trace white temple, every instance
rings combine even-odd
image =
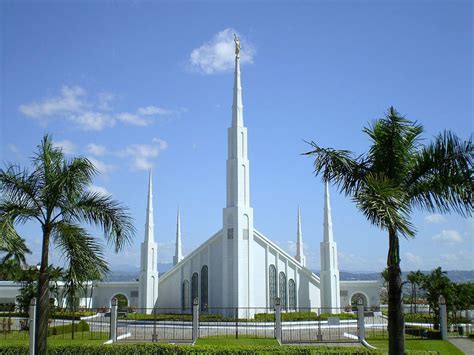
[[[179,209],[177,214],[175,255],[173,259],[173,267],[159,277],[157,269],[157,244],[154,237],[152,176],[150,171],[146,215],[145,237],[141,247],[141,262],[139,280],[131,282],[101,282],[91,285],[95,289],[81,299],[82,306],[109,307],[112,298],[119,294],[125,295],[130,307],[138,307],[138,312],[151,313],[156,306],[161,311],[170,310],[188,312],[192,305],[192,300],[198,298],[201,311],[210,311],[214,308],[240,308],[251,307],[272,308],[278,296],[284,310],[293,310],[299,308],[326,308],[325,313],[338,313],[340,308],[351,304],[353,297],[362,297],[366,306],[379,306],[379,281],[339,281],[337,246],[333,236],[329,189],[328,185],[325,186],[324,204],[323,237],[320,244],[321,262],[321,278],[307,268],[304,252],[300,208],[297,215],[296,256],[291,256],[262,233],[254,228],[254,216],[251,204],[247,133],[244,122],[239,51],[240,47],[237,39],[236,48],[231,125],[228,129],[228,156],[226,164],[226,205],[223,210],[221,227],[207,240],[187,256],[182,255],[181,225]],[[0,303],[19,290],[11,283],[0,282]]]

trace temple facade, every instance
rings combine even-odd
[[[131,282],[108,282],[90,283],[81,299],[81,305],[94,308],[109,307],[112,298],[122,294],[127,299],[128,305],[144,313],[151,313],[154,308],[159,312],[188,312],[192,306],[193,299],[197,298],[202,311],[221,312],[225,309],[272,309],[278,297],[283,309],[289,311],[301,308],[324,308],[323,313],[339,313],[342,307],[350,305],[354,298],[362,298],[366,306],[378,306],[380,282],[376,281],[339,281],[337,247],[333,235],[329,189],[325,184],[323,227],[322,240],[320,244],[321,272],[319,276],[307,268],[304,252],[300,211],[298,207],[296,239],[297,250],[295,256],[290,255],[254,227],[254,214],[251,205],[250,182],[250,163],[248,157],[247,129],[244,124],[239,50],[241,45],[236,40],[236,47],[231,124],[227,131],[228,143],[228,155],[226,163],[226,203],[222,211],[222,220],[215,233],[187,256],[182,254],[181,224],[179,210],[177,216],[175,254],[172,268],[162,275],[158,276],[157,263],[158,248],[154,237],[152,173],[149,177],[144,241],[141,245],[141,256],[139,280]],[[18,293],[19,285],[0,281],[0,304]],[[60,305],[63,300],[56,300]]]

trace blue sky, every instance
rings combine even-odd
[[[242,78],[245,123],[249,130],[250,190],[256,228],[294,255],[295,250],[297,205],[301,205],[304,243],[309,266],[319,270],[319,243],[322,239],[323,185],[312,174],[312,160],[299,154],[309,149],[304,139],[362,154],[370,144],[361,129],[374,119],[381,117],[390,105],[409,118],[424,124],[426,141],[446,128],[467,139],[473,131],[472,48],[472,5],[470,1],[381,1],[249,2],[47,1],[1,1],[0,160],[26,165],[44,134],[49,132],[67,154],[88,156],[102,171],[91,188],[108,192],[129,207],[138,229],[134,244],[118,255],[106,250],[113,268],[139,264],[139,243],[143,240],[146,200],[147,169],[154,168],[155,237],[159,244],[159,262],[172,262],[177,206],[181,208],[184,251],[185,255],[221,228],[222,210],[225,204],[225,170],[227,129],[231,121],[232,87],[232,33],[237,32],[242,38]],[[400,242],[403,270],[435,268],[473,270],[474,219],[417,213],[413,217],[419,232],[414,240]],[[371,226],[348,199],[331,189],[334,230],[341,270],[382,271],[388,244],[386,233]],[[18,227],[33,252],[28,261],[39,261],[40,229],[35,224]]]

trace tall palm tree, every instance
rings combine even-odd
[[[110,197],[99,193],[88,191],[88,187],[97,171],[91,162],[83,157],[66,159],[61,149],[53,147],[51,136],[45,135],[32,161],[33,165],[31,172],[16,165],[10,165],[4,170],[0,170],[0,215],[2,238],[4,233],[11,239],[15,232],[13,226],[32,220],[37,222],[42,228],[42,247],[40,272],[38,285],[35,354],[45,354],[47,347],[47,332],[49,309],[49,299],[48,252],[50,243],[54,243],[60,250],[64,250],[64,242],[69,239],[75,239],[83,255],[88,252],[97,253],[94,248],[84,243],[84,231],[79,225],[85,223],[101,228],[107,241],[114,246],[116,253],[133,239],[134,231],[131,218],[125,207]]]
[[[420,141],[423,130],[422,126],[403,117],[391,106],[384,118],[376,120],[373,124],[363,130],[369,137],[372,143],[367,154],[356,156],[350,151],[319,147],[314,141],[310,143],[314,149],[304,154],[314,156],[314,174],[322,176],[323,181],[329,181],[336,185],[346,196],[350,196],[360,210],[371,223],[387,231],[389,240],[387,260],[389,292],[389,315],[388,325],[390,354],[404,354],[404,342],[402,302],[402,289],[399,248],[399,236],[409,238],[415,236],[415,229],[409,218],[413,209],[418,208],[424,211],[446,213],[454,211],[464,216],[471,215],[473,210],[473,148],[472,139],[463,142],[449,130],[437,136],[430,144],[423,146]]]
[[[411,311],[413,314],[413,304],[414,306],[414,313],[417,313],[417,288],[420,284],[422,280],[423,274],[420,270],[417,271],[408,273],[407,278],[408,281],[411,285]]]

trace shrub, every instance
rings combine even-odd
[[[340,320],[357,319],[357,316],[351,313],[329,314],[322,314],[318,315],[314,312],[306,311],[300,311],[298,312],[282,312],[281,315],[282,321],[313,321],[320,320],[324,321],[331,317],[336,317],[340,319]],[[255,316],[255,320],[258,321],[265,322],[274,321],[275,317],[274,313],[256,313]]]
[[[430,329],[423,327],[415,326],[405,327],[405,333],[411,335],[419,337],[425,337],[429,339],[435,340],[439,340],[441,339],[441,335],[440,331],[438,331]]]
[[[50,318],[56,319],[60,319],[71,320],[74,318],[76,320],[80,320],[81,317],[92,316],[90,315],[95,315],[96,313],[92,311],[80,311],[76,312],[66,311],[60,310],[62,311],[56,311],[51,314]]]
[[[4,303],[0,304],[0,312],[13,312],[15,309],[15,303]]]
[[[67,324],[65,325],[57,326],[48,328],[48,336],[65,334],[70,333],[72,333],[73,325],[73,324]],[[74,329],[74,330],[79,332],[82,331],[90,331],[90,327],[88,323],[86,321],[82,320],[78,323],[74,324]]]
[[[235,354],[239,355],[256,354],[288,354],[292,355],[321,354],[383,354],[384,352],[380,350],[374,350],[362,348],[346,347],[332,347],[288,346],[240,346],[236,345],[218,346],[212,346],[198,345],[194,346],[186,345],[177,345],[153,343],[144,343],[140,344],[124,344],[102,345],[81,345],[49,346],[49,353],[53,355],[66,354],[108,355],[131,354],[151,355],[152,354],[190,354],[196,355],[207,354]],[[7,354],[28,355],[28,346],[14,346],[0,347],[0,354]]]

